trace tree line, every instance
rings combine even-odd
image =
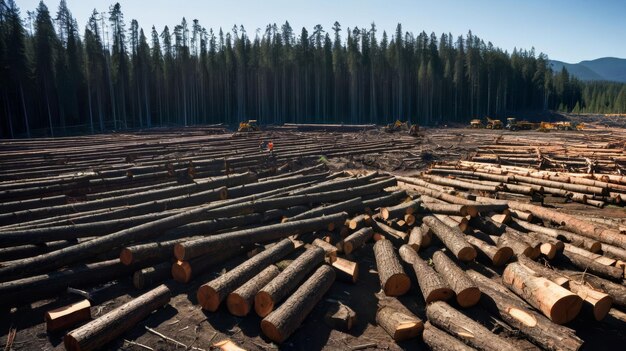
[[[489,116],[501,118],[520,111],[626,112],[626,85],[600,82],[584,83],[570,76],[566,70],[554,72],[550,69],[547,56],[530,50],[503,51],[470,32],[463,36],[405,32],[399,23],[394,33],[379,32],[374,22],[367,28],[344,28],[336,21],[328,31],[318,24],[311,31],[304,27],[298,32],[287,22],[281,25],[271,24],[250,34],[240,25],[229,30],[205,28],[196,20],[189,22],[184,18],[172,28],[144,30],[134,18],[127,24],[119,2],[102,12],[93,11],[82,34],[65,1],[61,0],[56,14],[52,14],[43,1],[23,18],[14,0],[0,0],[0,133],[1,137],[56,136],[71,133],[91,133],[122,129],[221,123],[234,124],[247,119],[258,119],[262,124],[299,123],[387,123],[399,119],[428,126]]]

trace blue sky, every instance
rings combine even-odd
[[[537,53],[544,52],[551,58],[572,63],[606,56],[626,58],[626,0],[597,0],[593,1],[573,0],[455,0],[424,1],[394,0],[379,1],[361,0],[319,0],[315,1],[263,0],[210,1],[206,0],[121,0],[121,5],[126,20],[137,19],[141,27],[148,31],[154,23],[159,31],[165,25],[174,26],[185,16],[188,21],[197,18],[203,26],[230,30],[234,24],[243,24],[251,37],[257,28],[264,29],[267,23],[283,23],[287,19],[298,34],[303,25],[309,29],[320,23],[326,30],[330,29],[335,20],[339,21],[344,29],[356,26],[369,28],[371,22],[375,22],[380,31],[394,32],[397,22],[402,23],[405,31],[434,33],[450,32],[456,36],[467,33],[470,29],[485,41],[491,41],[494,45],[510,51],[515,47],[529,49],[534,46]],[[115,1],[66,0],[82,31],[92,9],[105,10]],[[35,10],[39,0],[16,0],[25,18],[27,10]],[[59,0],[44,1],[54,14],[57,9]]]

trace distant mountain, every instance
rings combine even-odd
[[[561,71],[564,66],[570,74],[581,80],[586,81],[602,80],[620,82],[626,83],[626,59],[607,57],[593,60],[583,61],[579,63],[573,64],[563,62],[554,60],[550,61],[552,68],[555,72]]]

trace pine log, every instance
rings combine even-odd
[[[325,253],[325,257],[327,258],[328,263],[330,263],[334,262],[337,258],[337,256],[338,248],[330,243],[324,240],[317,238],[312,242],[312,246],[315,246],[323,249]]]
[[[372,228],[365,227],[356,231],[347,237],[343,241],[343,250],[346,255],[350,254],[355,250],[360,248],[369,240],[370,240],[374,232],[373,232]]]
[[[457,303],[462,307],[466,308],[476,305],[480,299],[481,293],[479,289],[460,267],[455,264],[446,254],[441,251],[437,251],[433,255],[432,259],[436,270],[443,278],[450,288],[455,292]]]
[[[423,339],[424,341],[432,351],[471,351],[475,349],[465,344],[459,340],[447,333],[434,326],[428,321],[424,324]]]
[[[332,263],[332,267],[334,268],[336,273],[337,279],[350,283],[354,284],[357,282],[359,274],[359,267],[357,262],[351,261],[340,257],[336,257],[338,258]]]
[[[247,282],[228,295],[227,300],[227,307],[230,313],[236,316],[241,317],[248,315],[254,303],[255,294],[260,290],[280,273],[280,270],[274,264],[269,266]]]
[[[408,245],[412,247],[415,251],[419,251],[423,247],[429,246],[432,239],[432,232],[428,226],[424,224],[420,225],[422,226],[412,228],[409,234]]]
[[[404,271],[402,266],[396,254],[392,243],[388,240],[378,240],[374,246],[374,253],[381,285],[381,286],[386,296],[399,296],[405,294],[410,288],[411,283],[409,278]]]
[[[558,325],[554,323],[525,304],[509,297],[509,295],[495,289],[496,285],[492,281],[485,282],[479,279],[474,279],[474,282],[479,285],[482,295],[480,302],[488,311],[513,327],[519,330],[533,342],[549,351],[558,351],[562,350],[571,351],[576,351],[583,345],[583,340],[577,337],[574,330]]]
[[[336,213],[345,212],[349,214],[353,214],[360,211],[364,210],[364,206],[360,197],[359,197],[345,201],[321,206],[320,206],[283,220],[283,222],[300,220],[309,218],[313,218]]]
[[[376,317],[376,322],[381,327],[397,342],[408,340],[419,336],[423,329],[423,323],[420,319],[413,315],[409,315],[402,311],[397,310],[390,306],[384,306],[377,310]]]
[[[437,218],[432,216],[425,216],[423,221],[454,255],[461,261],[470,261],[475,259],[477,254],[473,246],[466,241],[463,234],[460,229],[447,226]]]
[[[408,214],[412,214],[418,211],[420,205],[422,201],[418,199],[399,204],[395,206],[381,208],[380,211],[381,217],[385,220],[389,220],[395,218],[404,218],[404,215]]]
[[[147,287],[155,286],[172,277],[171,272],[171,262],[164,262],[154,266],[147,267],[137,271],[133,274],[133,286],[137,289],[143,289]]]
[[[384,235],[388,239],[394,242],[394,244],[400,244],[405,243],[408,239],[408,233],[403,231],[397,230],[385,224],[375,220],[372,220],[372,228],[374,228],[378,234]]]
[[[436,301],[427,306],[426,311],[429,322],[473,347],[481,350],[494,351],[517,350],[519,349],[511,344],[505,339],[494,334],[480,324],[461,313],[443,301]]]
[[[221,251],[214,254],[209,254],[197,257],[187,261],[176,261],[171,266],[171,275],[177,282],[186,284],[196,277],[198,276],[214,265],[224,262],[243,253],[247,252],[250,246],[244,246]]]
[[[69,351],[83,351],[99,349],[111,341],[115,339],[133,327],[139,322],[145,318],[155,310],[167,304],[170,300],[170,290],[166,285],[162,285],[128,302],[100,317],[65,335],[64,340],[65,348]]]
[[[45,315],[46,329],[49,332],[53,332],[69,328],[75,325],[88,320],[91,319],[91,315],[90,311],[91,303],[86,299],[80,301],[55,309],[47,311]]]
[[[441,214],[445,215],[464,216],[470,215],[474,218],[479,212],[473,207],[468,205],[450,204],[445,203],[423,202],[420,206],[420,211],[427,213]]]
[[[175,257],[179,260],[183,261],[209,253],[213,253],[240,245],[248,245],[256,243],[263,243],[297,234],[315,231],[327,228],[330,223],[343,223],[347,217],[347,213],[338,213],[326,216],[289,222],[246,229],[210,236],[202,239],[176,244],[174,251]]]
[[[344,331],[350,331],[356,322],[357,317],[356,312],[349,307],[340,302],[330,305],[326,312],[324,316],[324,321],[330,328],[339,330]]]
[[[537,232],[550,236],[558,240],[565,240],[575,246],[584,248],[594,253],[598,253],[602,247],[601,242],[567,231],[545,227],[519,220],[514,220],[514,223],[520,227],[528,231]]]
[[[247,281],[259,273],[269,265],[281,259],[294,250],[294,245],[292,241],[288,239],[284,239],[270,248],[258,254],[244,262],[232,270],[209,282],[201,286],[197,292],[197,299],[202,308],[214,313],[219,307],[222,301],[233,291]]]
[[[624,270],[620,268],[602,264],[592,259],[570,251],[566,248],[560,259],[565,262],[574,265],[580,269],[599,276],[619,281],[623,280],[624,274]]]
[[[498,237],[494,237],[498,247],[508,247],[512,249],[513,253],[517,256],[524,255],[532,259],[538,258],[540,254],[539,250],[534,249],[527,244],[527,243],[520,240],[509,233],[506,233]]]
[[[404,261],[412,266],[414,271],[421,291],[425,301],[427,304],[436,301],[444,301],[448,300],[454,296],[454,292],[448,285],[444,279],[423,260],[418,256],[414,249],[407,245],[403,245],[399,251],[401,256]]]
[[[621,248],[606,244],[602,244],[601,249],[602,253],[610,257],[611,257],[624,261],[626,261],[626,250]],[[594,251],[588,250],[592,252]]]
[[[624,309],[626,306],[626,287],[622,284],[617,284],[584,272],[570,271],[561,271],[576,282],[588,284],[592,287],[598,290],[606,293],[613,298],[613,302]]]
[[[482,254],[489,259],[490,263],[497,267],[501,266],[508,262],[511,258],[513,254],[513,250],[509,247],[506,246],[502,247],[493,246],[482,240],[473,236],[467,235],[466,234],[465,238],[468,242],[476,248],[477,252]]]
[[[364,212],[369,215],[373,215],[375,209],[382,207],[387,206],[393,205],[403,201],[407,196],[406,191],[400,190],[402,191],[396,191],[390,194],[384,193],[385,195],[380,196],[367,200],[363,200],[363,204],[365,209]]]
[[[371,221],[371,217],[370,216],[366,214],[362,214],[355,217],[349,220],[349,226],[348,224],[349,229],[355,231],[365,227],[368,226]]]
[[[329,289],[335,280],[335,273],[333,269],[327,265],[323,265],[314,272],[284,303],[278,308],[264,318],[261,322],[261,331],[271,340],[278,343],[282,343],[299,327],[302,322]]]
[[[582,299],[576,295],[547,279],[539,276],[531,270],[518,263],[510,263],[504,271],[502,278],[503,284],[540,311],[547,317],[555,323],[560,324],[566,323],[574,319],[580,311],[582,306]]]
[[[298,257],[281,272],[257,292],[254,299],[254,308],[256,312],[260,317],[264,317],[271,313],[279,303],[283,301],[306,277],[312,271],[324,262],[325,253],[324,250],[318,247],[311,247]]]

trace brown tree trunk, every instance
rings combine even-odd
[[[227,306],[230,313],[236,316],[241,317],[248,315],[254,303],[255,294],[280,273],[280,270],[274,265],[269,266],[247,282],[228,295],[227,300]]]
[[[226,250],[213,254],[208,254],[194,258],[188,261],[177,261],[171,265],[171,274],[175,281],[186,284],[196,277],[201,274],[214,265],[224,262],[245,252],[249,249],[249,246],[244,246]]]
[[[418,337],[423,329],[423,323],[420,319],[413,315],[408,315],[403,311],[399,311],[390,306],[384,306],[377,310],[376,317],[376,322],[381,327],[397,342],[403,341]]]
[[[147,267],[137,271],[133,275],[133,286],[137,289],[143,289],[147,287],[154,286],[161,283],[166,280],[172,278],[171,271],[171,262],[164,262],[155,266]]]
[[[423,340],[429,347],[433,351],[471,351],[475,349],[465,344],[459,340],[447,333],[434,326],[429,322],[424,323]]]
[[[423,247],[429,246],[432,239],[432,232],[428,226],[424,224],[420,225],[422,226],[416,227],[418,226],[412,228],[409,234],[408,245],[412,247],[415,251],[419,251]]]
[[[454,296],[454,292],[448,285],[444,279],[423,260],[418,255],[409,245],[403,245],[399,251],[401,256],[404,261],[412,266],[415,273],[421,291],[425,301],[427,304],[436,301],[444,301],[448,300]]]
[[[327,265],[324,265],[319,268],[278,308],[264,318],[261,322],[261,331],[271,340],[278,343],[282,343],[299,327],[302,322],[329,289],[335,280],[335,273],[333,269]]]
[[[352,261],[339,257],[337,257],[336,261],[332,262],[332,266],[335,270],[338,279],[342,281],[354,284],[357,282],[359,274],[359,266],[357,262]]]
[[[489,259],[490,263],[497,267],[501,266],[509,261],[513,254],[513,250],[509,247],[499,247],[491,245],[478,238],[468,235],[466,235],[465,238],[468,242],[476,248],[478,252],[482,253],[486,257]]]
[[[436,218],[432,216],[424,217],[423,221],[454,255],[461,261],[470,261],[475,259],[477,254],[475,249],[465,240],[464,235],[458,228],[453,228],[446,225]]]
[[[405,294],[410,288],[411,283],[409,278],[404,271],[402,266],[395,252],[393,245],[389,240],[384,239],[378,241],[374,246],[374,253],[381,285],[381,286],[386,296],[399,296]]]
[[[481,294],[480,291],[474,282],[466,275],[464,271],[451,260],[441,250],[434,253],[432,258],[437,271],[456,294],[456,301],[460,306],[465,308],[473,306],[479,302]]]
[[[260,317],[264,317],[273,311],[276,306],[288,296],[306,276],[318,266],[324,262],[325,253],[324,250],[318,247],[311,247],[299,256],[273,279],[258,291],[255,296],[254,305],[255,311]]]
[[[373,228],[365,227],[358,230],[347,237],[343,241],[343,250],[346,255],[351,254],[355,250],[360,248],[369,240],[370,240],[374,233],[372,229]]]

